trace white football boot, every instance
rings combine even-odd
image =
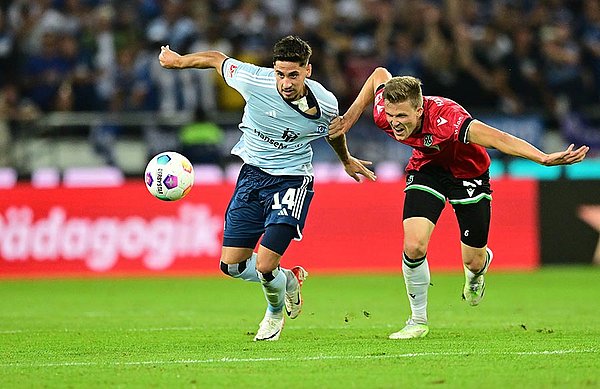
[[[409,318],[404,328],[397,332],[393,333],[389,335],[389,339],[409,339],[422,338],[426,336],[429,332],[429,328],[427,324],[419,324],[414,322],[412,318]]]
[[[300,313],[302,309],[303,301],[301,294],[301,288],[304,281],[308,276],[308,272],[301,266],[297,266],[293,268],[292,267],[291,271],[297,279],[298,283],[297,287],[292,290],[286,290],[285,297],[285,307],[286,313],[291,319],[295,319]]]
[[[254,341],[275,341],[279,339],[282,330],[284,325],[285,320],[283,315],[280,319],[269,316],[265,316],[259,325],[259,328],[254,338]]]

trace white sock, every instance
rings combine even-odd
[[[253,253],[248,259],[238,264],[231,264],[227,265],[227,271],[230,276],[234,278],[240,278],[247,281],[254,282],[259,282],[260,280],[258,274],[256,270],[256,263],[257,253]],[[242,270],[241,272],[239,271],[241,266]],[[225,266],[223,262],[221,266]]]
[[[281,316],[282,314],[284,303],[287,279],[284,273],[278,267],[270,273],[265,274],[258,272],[258,273],[268,305],[267,314],[270,312],[273,316]]]
[[[420,324],[427,324],[427,296],[430,283],[430,273],[426,256],[415,260],[411,260],[403,253],[403,263],[402,268],[407,292],[412,314],[411,317],[414,322]]]

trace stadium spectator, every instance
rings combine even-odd
[[[540,112],[544,111],[551,112],[553,105],[553,96],[543,81],[543,75],[541,71],[542,58],[532,30],[523,26],[519,26],[512,33],[513,50],[503,59],[503,63],[499,68],[507,77],[507,83],[512,95],[514,106],[512,112],[517,113],[523,112],[526,108]]]
[[[96,80],[95,84],[96,94],[98,98],[98,106],[95,110],[102,111],[110,111],[109,102],[115,92],[116,88],[117,54],[117,43],[119,39],[116,29],[114,27],[116,10],[110,5],[103,5],[96,8],[91,17],[91,22],[85,33],[85,39],[92,48],[93,56],[93,65],[96,71]]]
[[[92,111],[98,109],[99,105],[96,88],[96,75],[91,54],[81,48],[81,41],[71,34],[63,34],[56,50],[59,56],[69,69],[65,77],[62,77],[62,82],[59,91],[67,91],[71,96],[72,103],[68,105],[68,110],[75,111]]]
[[[567,111],[597,120],[597,106],[600,102],[600,62],[598,52],[598,1],[539,0],[482,2],[475,0],[334,0],[279,1],[227,0],[200,2],[145,0],[100,1],[64,0],[13,0],[0,6],[0,83],[10,79],[21,89],[20,97],[36,101],[46,113],[55,109],[110,112],[115,108],[111,100],[122,91],[117,83],[118,51],[132,50],[138,74],[148,77],[148,97],[155,102],[145,107],[161,113],[192,113],[199,104],[208,112],[240,113],[244,100],[210,72],[191,77],[187,72],[157,78],[156,61],[147,59],[154,43],[168,41],[175,50],[190,52],[203,51],[202,47],[232,47],[225,51],[245,61],[268,66],[270,46],[278,36],[294,33],[305,37],[314,49],[315,75],[337,96],[341,109],[349,107],[362,83],[356,81],[371,73],[376,64],[383,64],[395,74],[415,75],[423,80],[427,94],[447,96],[468,105],[478,112],[492,111],[510,115],[533,114],[541,116],[551,130],[557,130]],[[87,58],[93,75],[88,81],[98,101],[76,98],[69,104],[65,88],[81,67],[68,67],[58,70],[54,59],[44,61],[43,48],[48,34],[76,39],[74,58]],[[373,139],[373,149],[380,144]]]
[[[598,100],[600,97],[600,2],[596,1],[589,1],[584,4],[585,10],[583,14],[583,21],[582,42],[584,50],[585,60],[589,66],[593,75],[594,83],[594,88],[595,94],[594,99]]]
[[[57,96],[59,88],[70,75],[71,70],[70,65],[65,59],[61,57],[56,49],[58,47],[61,37],[58,33],[49,30],[42,35],[40,52],[26,57],[22,72],[24,91],[24,95],[31,100],[43,111],[48,112],[57,109]]]
[[[303,227],[313,193],[312,152],[310,142],[326,136],[329,123],[338,113],[336,97],[315,81],[309,80],[312,66],[309,62],[311,47],[298,37],[288,36],[278,41],[273,48],[273,68],[266,68],[243,62],[215,51],[199,52],[182,56],[165,46],[160,50],[159,61],[163,67],[176,69],[197,68],[214,68],[224,79],[228,85],[240,92],[246,101],[245,112],[239,127],[243,134],[232,152],[244,161],[235,190],[226,212],[221,262],[221,268],[226,275],[262,284],[268,307],[254,341],[278,340],[284,323],[283,308],[291,319],[297,317],[302,307],[300,288],[307,272],[299,265],[290,270],[280,267],[280,259],[293,239],[301,240]],[[330,143],[342,162],[347,173],[358,181],[358,173],[374,180],[374,174],[348,152],[343,135]],[[254,249],[260,239],[260,246],[255,254]]]
[[[12,141],[20,136],[30,137],[32,133],[32,124],[41,114],[37,108],[37,106],[27,99],[23,99],[20,95],[21,91],[15,83],[8,82],[0,87],[0,156],[0,166],[16,166],[15,161],[10,161],[15,152]]]
[[[0,86],[4,85],[15,80],[18,75],[16,67],[14,66],[17,60],[17,43],[15,33],[9,26],[7,21],[8,19],[4,10],[0,9]]]
[[[415,42],[411,35],[406,31],[397,32],[392,39],[392,48],[386,55],[386,67],[394,74],[398,74],[411,75],[417,77],[421,77],[423,65],[422,59],[418,50],[415,49]]]
[[[546,82],[556,98],[555,115],[559,117],[565,114],[572,108],[581,109],[587,90],[582,65],[582,48],[574,39],[572,27],[569,19],[561,18],[555,22],[544,26],[542,33],[542,50],[544,54],[543,70]]]
[[[224,138],[223,129],[209,118],[201,106],[198,106],[195,113],[193,122],[185,125],[179,129],[179,137],[182,153],[189,159],[192,164],[209,164],[222,165],[223,157],[220,146]]]
[[[394,77],[384,68],[377,68],[366,81],[361,91],[347,112],[333,121],[329,133],[332,138],[345,135],[369,105],[374,102],[373,113],[375,124],[395,140],[413,148],[413,153],[406,168],[406,192],[403,214],[404,237],[402,266],[408,298],[412,312],[404,328],[390,335],[390,339],[405,339],[425,337],[428,333],[427,296],[430,280],[427,251],[430,238],[447,200],[452,205],[460,228],[461,250],[465,276],[463,298],[472,306],[478,305],[484,296],[485,288],[484,276],[492,260],[493,255],[487,244],[491,212],[491,192],[489,177],[490,158],[485,148],[494,148],[507,154],[528,159],[546,166],[576,163],[583,160],[590,147],[583,146],[575,150],[572,144],[564,151],[546,154],[527,142],[474,119],[462,106],[444,97],[422,95],[421,81],[411,76]]]

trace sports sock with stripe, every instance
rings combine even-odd
[[[256,263],[257,253],[253,253],[250,258],[237,264],[226,264],[221,261],[221,270],[226,274],[234,278],[240,278],[247,281],[254,282],[259,282],[260,280],[258,274],[256,270]]]
[[[412,314],[411,317],[415,323],[423,324],[427,324],[427,300],[428,290],[430,283],[430,274],[426,256],[416,259],[410,259],[403,252],[403,261],[402,268],[407,292]]]

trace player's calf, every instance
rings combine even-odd
[[[474,273],[465,266],[464,268],[465,276],[465,284],[463,288],[462,298],[471,306],[477,306],[483,298],[485,294],[485,281],[484,276],[488,269],[493,258],[493,254],[492,249],[486,248],[486,260],[483,268],[478,273]]]

